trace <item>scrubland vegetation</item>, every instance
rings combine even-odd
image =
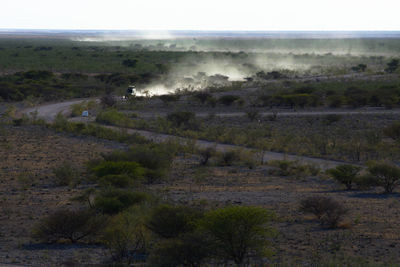
[[[219,40],[217,48],[212,40],[177,40],[176,44],[150,41],[98,43],[46,40],[0,40],[0,94],[1,98],[0,151],[0,189],[2,214],[0,263],[16,263],[36,266],[61,265],[142,266],[396,266],[398,259],[399,222],[400,140],[399,112],[400,98],[398,39],[367,39],[356,50],[345,50],[352,45],[360,44],[358,40],[274,40]],[[23,113],[23,107],[71,98],[85,98],[82,102],[72,105],[69,114],[51,114],[52,120],[40,119],[39,112]],[[162,80],[165,86],[177,89],[174,93],[121,98],[127,85],[149,88]],[[201,68],[214,60],[223,66],[218,74]],[[270,158],[270,151],[282,153],[277,161]],[[240,71],[240,80],[233,79],[233,71]],[[334,166],[324,165],[327,159],[336,160]],[[296,161],[288,160],[288,155],[299,155]],[[89,118],[81,116],[83,111],[89,111]],[[314,54],[306,50],[313,43]]]

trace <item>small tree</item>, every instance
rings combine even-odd
[[[302,200],[300,204],[300,211],[307,213],[311,213],[315,215],[322,225],[324,225],[330,228],[336,228],[339,224],[345,214],[349,211],[338,202],[332,199],[327,197],[317,196],[312,196]]]
[[[275,232],[268,224],[273,217],[273,213],[261,207],[252,207],[230,206],[224,208],[211,211],[207,213],[200,223],[200,227],[209,235],[212,241],[216,246],[216,251],[220,257],[233,260],[237,264],[242,264],[246,257],[250,255],[256,255],[261,256],[263,251],[268,243],[267,238],[271,237]]]
[[[386,72],[391,73],[395,72],[398,69],[400,61],[398,60],[400,59],[393,59],[388,63],[387,64],[387,68],[385,70]]]
[[[208,163],[210,158],[214,156],[216,154],[216,150],[215,147],[207,147],[207,148],[200,150],[199,153],[202,157],[201,163],[200,164],[204,166]]]
[[[163,240],[164,241],[159,242],[151,252],[149,260],[149,266],[159,267],[172,266],[178,266],[197,267],[201,265],[204,261],[210,254],[212,248],[209,243],[205,236],[198,232],[188,233],[179,238]]]
[[[112,259],[116,262],[127,265],[131,264],[134,260],[139,258],[146,253],[150,237],[150,233],[145,226],[145,219],[143,207],[138,206],[126,212],[121,213],[114,217],[104,232],[103,241],[108,248],[110,252]]]
[[[80,241],[80,240],[98,233],[105,223],[104,219],[98,216],[91,211],[87,210],[72,211],[70,210],[59,210],[54,213],[40,220],[33,230],[33,237],[45,242],[53,243],[58,241],[61,239],[65,239],[69,240],[73,243]]]
[[[394,165],[382,162],[373,162],[369,164],[368,170],[373,177],[374,177],[375,185],[384,187],[385,193],[392,193],[395,187],[400,179],[400,168]]]
[[[171,122],[173,125],[173,126],[178,128],[182,127],[189,128],[196,128],[197,124],[196,121],[196,117],[195,113],[191,112],[181,111],[177,111],[179,112],[174,112],[167,115],[167,120]]]
[[[361,169],[362,168],[357,166],[346,164],[342,164],[337,166],[337,167],[333,169],[330,169],[326,172],[329,174],[336,180],[341,183],[345,185],[348,190],[352,190],[352,185],[355,181],[356,178],[358,174]]]
[[[195,221],[202,217],[202,213],[201,212],[192,208],[184,206],[161,205],[153,209],[145,225],[152,231],[162,238],[175,238],[182,234],[193,231],[195,227]]]

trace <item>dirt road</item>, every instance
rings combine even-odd
[[[34,107],[24,109],[20,111],[19,112],[19,113],[29,115],[34,112],[37,112],[37,116],[44,119],[47,122],[52,122],[58,113],[60,113],[64,115],[67,115],[70,111],[70,107],[75,104],[78,104],[84,101],[86,101],[93,100],[98,101],[97,99],[93,98],[89,99],[76,99],[63,102],[51,103],[41,105]]]
[[[38,116],[44,119],[48,122],[52,121],[58,113],[67,114],[71,105],[79,103],[89,99],[78,99],[69,101],[57,103],[46,104],[36,107],[22,110],[21,113],[29,114],[31,112],[37,111]],[[343,163],[343,162],[331,160],[286,154],[277,152],[268,151],[264,153],[264,161],[275,160],[280,160],[284,159],[289,160],[295,160],[304,163],[314,164],[317,165],[323,169],[331,168]],[[116,130],[125,130],[130,134],[139,134],[155,142],[162,142],[171,139],[175,139],[183,143],[191,139],[176,136],[135,129],[124,129],[120,127],[112,126],[104,126]],[[196,143],[200,148],[215,147],[217,151],[227,151],[233,149],[237,149],[254,150],[241,146],[216,143],[211,141],[201,140],[197,140]],[[359,112],[354,111],[354,113],[346,111],[334,112],[335,111],[325,112],[320,112],[313,115],[332,114],[359,114]],[[312,115],[311,112],[288,112],[284,114],[287,116]],[[391,110],[389,111],[383,110],[381,111],[370,111],[370,114],[378,114],[391,112],[400,113],[400,110]],[[236,113],[219,114],[222,116],[241,116],[245,114],[240,112],[234,112]],[[90,119],[83,118],[79,118],[79,121],[90,121]],[[281,112],[278,116],[282,116]],[[270,113],[265,113],[266,115]]]

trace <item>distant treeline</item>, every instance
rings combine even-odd
[[[367,106],[391,108],[400,105],[400,84],[382,85],[377,84],[375,88],[367,89],[362,87],[354,86],[345,87],[345,83],[341,87],[346,89],[335,89],[322,90],[319,88],[311,86],[306,86],[284,92],[281,92],[270,95],[262,95],[257,98],[257,106],[281,107],[299,108],[325,106],[336,108],[344,106],[353,107],[362,107]]]
[[[33,70],[25,72],[18,72],[14,74],[0,76],[0,100],[7,101],[20,101],[31,98],[38,98],[44,101],[54,100],[68,98],[75,98],[95,96],[102,94],[109,93],[113,91],[120,86],[124,86],[130,83],[147,83],[152,79],[152,74],[123,74],[119,73],[105,74],[99,74],[94,76],[90,76],[79,73],[70,73],[56,74],[52,72],[43,70]]]

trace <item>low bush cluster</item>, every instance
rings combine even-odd
[[[216,259],[229,260],[239,265],[243,263],[248,257],[262,257],[268,244],[268,238],[275,236],[275,230],[268,225],[274,217],[273,213],[258,207],[250,207],[230,206],[206,212],[201,212],[188,207],[163,205],[154,209],[149,218],[148,224],[150,229],[161,237],[161,241],[154,247],[150,254],[149,263],[152,266],[199,266],[204,263],[207,259]]]
[[[361,167],[347,164],[342,164],[337,166],[337,167],[333,169],[330,169],[326,172],[329,174],[336,180],[341,183],[345,185],[348,190],[351,190],[353,185],[356,181],[358,176],[358,174],[361,169]]]
[[[353,184],[356,184],[360,189],[367,188],[373,186],[379,186],[384,188],[384,193],[392,193],[395,188],[399,183],[400,179],[400,167],[392,163],[382,162],[376,162],[372,161],[367,163],[367,168],[365,173],[360,175],[361,167],[352,165],[345,164],[339,165],[336,168],[328,170],[327,173],[331,175],[334,179],[341,183],[345,185],[348,190],[352,189]]]
[[[61,209],[42,219],[34,226],[33,233],[33,237],[43,242],[53,243],[65,239],[70,241],[73,243],[77,242],[86,238],[91,238],[99,232],[106,223],[104,218],[96,214],[90,210],[67,210]]]
[[[118,110],[112,109],[108,109],[99,113],[96,117],[96,122],[102,123],[110,125],[115,125],[125,127],[131,127],[133,126],[133,122],[126,114],[116,111]]]

